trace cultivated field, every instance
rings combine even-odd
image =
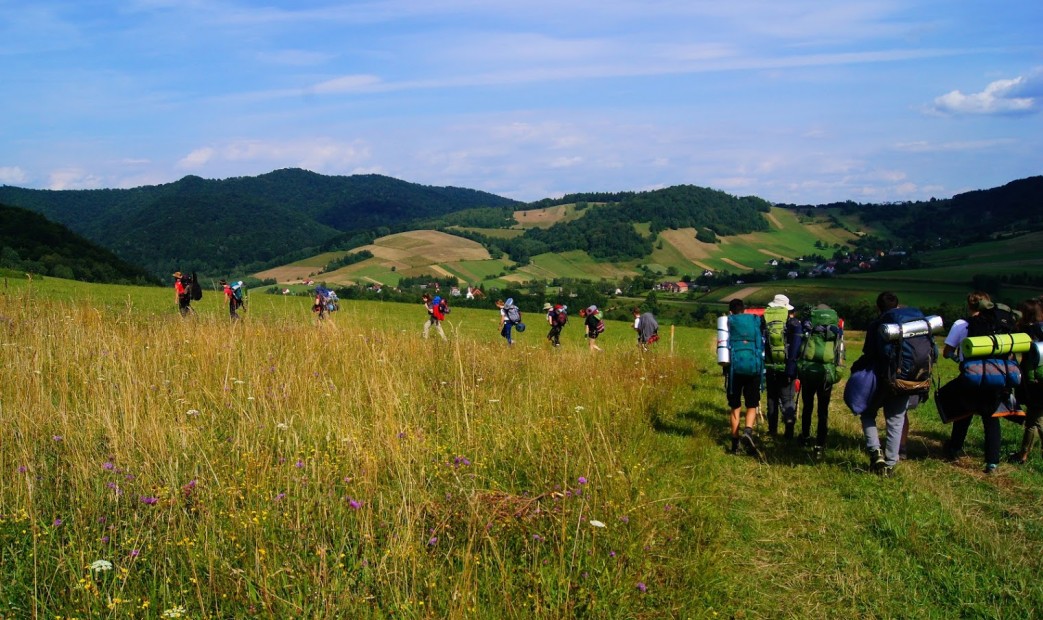
[[[243,321],[229,323],[220,298],[209,292],[187,321],[175,316],[171,290],[10,279],[0,289],[0,511],[0,618],[386,618],[779,618],[1031,618],[1043,613],[1038,577],[1043,567],[1043,463],[1037,451],[1028,467],[1003,466],[998,477],[979,474],[982,431],[973,426],[966,457],[953,465],[934,458],[946,431],[929,402],[913,413],[910,456],[891,480],[867,474],[857,421],[834,396],[829,449],[819,462],[791,443],[765,441],[766,463],[724,453],[725,410],[711,330],[677,329],[646,355],[637,351],[628,325],[610,322],[599,356],[587,352],[576,318],[566,326],[562,348],[548,349],[539,315],[525,315],[530,327],[511,350],[498,338],[496,311],[454,309],[447,322],[448,343],[418,337],[425,311],[418,305],[348,302],[326,322],[314,321],[306,298],[252,295]],[[1021,428],[1004,424],[1006,447],[1011,447]]]

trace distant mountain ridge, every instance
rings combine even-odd
[[[156,274],[188,269],[217,273],[245,272],[272,259],[308,247],[316,247],[345,233],[400,224],[408,221],[476,207],[513,207],[522,203],[484,192],[461,188],[424,186],[379,175],[327,176],[299,169],[283,169],[255,177],[208,180],[191,175],[171,184],[125,189],[80,190],[35,190],[6,186],[0,187],[0,202],[36,211]]]

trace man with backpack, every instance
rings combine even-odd
[[[637,343],[639,348],[643,351],[647,351],[649,345],[659,341],[658,328],[658,322],[652,312],[641,312],[640,308],[634,307],[632,311],[635,320],[633,326],[637,334]]]
[[[514,303],[513,298],[508,298],[506,301],[498,300],[495,303],[500,312],[500,335],[506,339],[508,346],[513,346],[512,329],[516,329],[519,333],[525,331],[525,326],[522,320],[520,310]]]
[[[821,458],[824,452],[828,429],[828,412],[833,386],[839,379],[839,367],[843,361],[843,331],[841,322],[835,310],[824,304],[814,307],[802,326],[803,341],[797,367],[802,402],[801,423],[801,439],[804,447],[813,447],[815,458]],[[811,419],[817,398],[818,403],[816,433],[813,445],[811,437]]]
[[[180,315],[186,317],[191,310],[190,304],[192,299],[190,290],[191,282],[191,277],[183,274],[178,270],[171,275],[175,278],[174,286],[175,290],[175,299]]]
[[[567,321],[567,316],[565,306],[559,304],[553,306],[549,303],[545,303],[543,309],[547,314],[547,319],[550,329],[546,338],[555,347],[560,346],[560,335],[563,328]]]
[[[862,356],[852,367],[852,371],[866,367],[872,368],[877,378],[877,390],[871,404],[860,416],[872,472],[888,477],[892,476],[899,459],[901,441],[911,395],[924,395],[929,390],[932,368],[938,356],[932,333],[905,338],[900,338],[896,341],[886,340],[881,331],[881,326],[901,326],[909,321],[924,319],[923,313],[913,307],[899,307],[899,298],[892,292],[887,291],[879,294],[875,303],[880,314],[867,328]],[[882,408],[886,427],[886,442],[882,448],[875,414]]]
[[[794,308],[785,294],[777,294],[763,313],[766,329],[766,342],[765,357],[768,431],[771,436],[777,435],[780,413],[784,424],[784,438],[793,439],[796,418],[795,381],[797,374],[797,357],[801,347],[802,331],[802,324],[793,314]]]
[[[234,321],[239,320],[240,317],[237,311],[243,304],[242,295],[242,281],[231,285],[223,279],[218,282],[222,288],[228,304],[230,319]]]
[[[727,399],[730,410],[731,453],[737,453],[741,441],[748,455],[761,457],[752,433],[756,420],[764,368],[763,358],[765,334],[764,319],[760,316],[746,313],[742,299],[732,299],[729,303],[729,313],[727,318],[729,358],[723,369],[725,374]],[[746,407],[744,428],[741,437],[739,431],[743,403]]]
[[[428,314],[428,318],[424,325],[422,334],[424,339],[427,339],[429,335],[429,330],[432,326],[440,336],[443,341],[448,341],[441,324],[449,310],[447,302],[438,295],[432,299],[430,295],[425,293],[422,298],[425,308]]]
[[[971,374],[968,370],[968,365],[975,365],[973,360],[965,359],[962,349],[963,341],[968,338],[982,336],[994,337],[1001,334],[1010,334],[1017,330],[1017,317],[1007,306],[992,303],[989,293],[975,291],[967,295],[968,319],[955,321],[946,338],[943,353],[944,357],[952,359],[960,364],[961,374],[953,380],[954,385],[947,385],[946,390],[953,389],[959,401],[970,415],[952,421],[952,435],[944,447],[946,459],[956,460],[962,450],[970,424],[975,415],[981,417],[983,423],[985,460],[984,473],[993,475],[998,469],[1001,447],[1001,432],[999,418],[994,415],[1002,401],[1011,395],[1010,389],[1005,386],[988,386],[985,381],[976,386],[967,377]],[[984,359],[985,364],[997,369],[1001,364],[988,364],[995,359],[1005,363],[1012,359],[1008,354]]]

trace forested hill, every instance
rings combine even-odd
[[[949,199],[883,204],[836,203],[817,207],[838,208],[849,213],[855,213],[871,227],[888,231],[891,236],[911,246],[930,244],[935,240],[942,239],[948,244],[957,244],[986,239],[1001,234],[1010,234],[1043,229],[1043,175],[1013,181],[1001,187],[958,194]],[[778,205],[791,208],[817,208],[810,205]]]
[[[39,212],[157,275],[176,269],[215,273],[246,272],[277,257],[309,247],[315,247],[346,232],[396,225],[418,218],[433,217],[463,209],[486,206],[511,207],[521,204],[492,194],[461,188],[424,186],[378,175],[328,176],[297,169],[283,169],[256,177],[208,180],[191,175],[171,184],[125,189],[51,191],[0,186],[0,202]]]
[[[98,246],[61,225],[50,221],[39,214],[23,209],[0,204],[0,267],[17,271],[92,282],[111,283],[160,284],[157,280],[141,269],[124,261],[108,250]]]

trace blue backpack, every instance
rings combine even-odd
[[[730,375],[761,376],[764,370],[764,349],[763,334],[761,329],[762,319],[759,315],[746,314],[728,315],[729,344],[730,354]]]
[[[877,378],[895,394],[925,394],[929,392],[933,368],[937,360],[938,352],[932,333],[901,338],[889,339],[884,332],[884,327],[889,324],[901,325],[908,322],[925,319],[923,312],[914,307],[900,307],[885,312],[880,318],[881,330],[880,339],[882,346],[881,356],[886,365],[883,374]]]

